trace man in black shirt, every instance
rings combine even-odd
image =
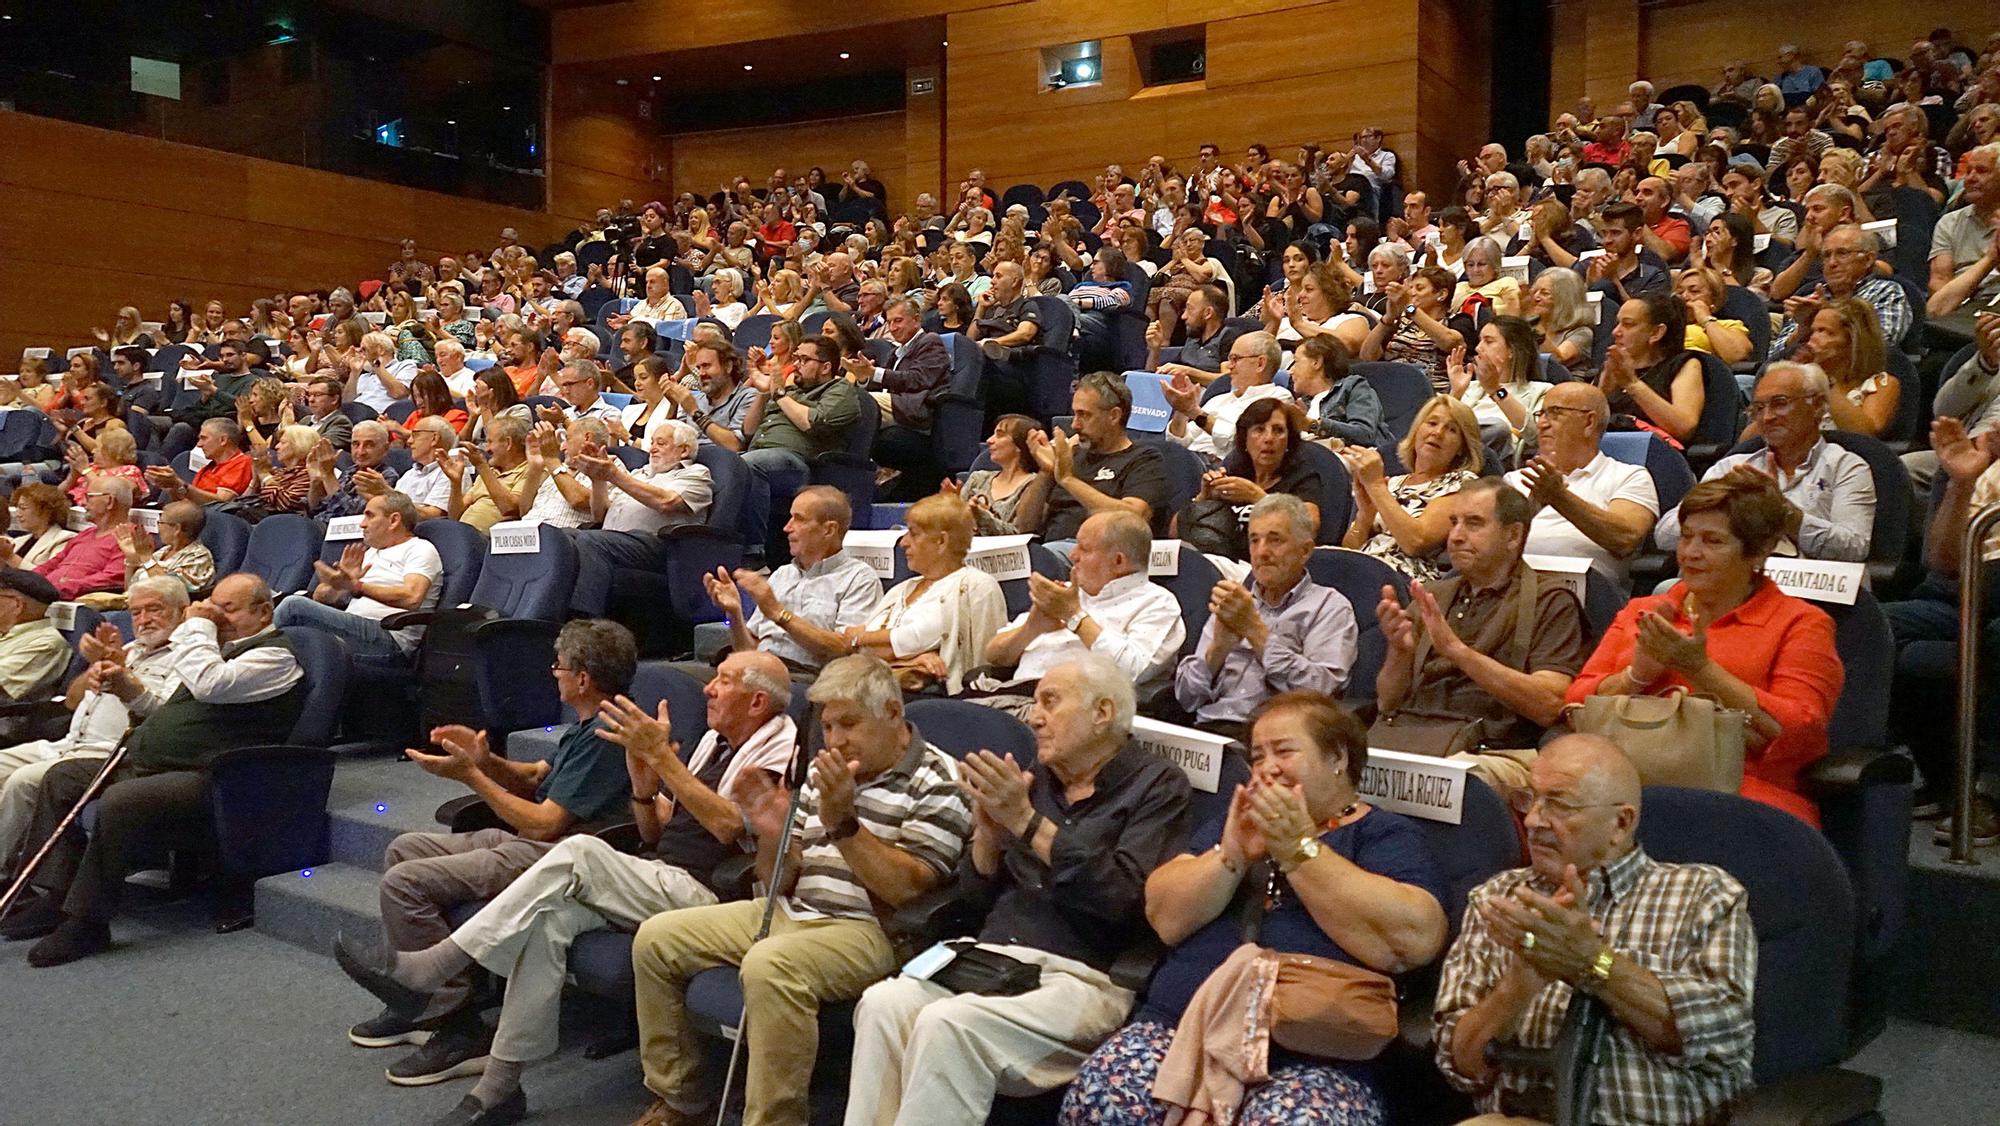
[[[429,993],[476,962],[509,982],[481,1081],[455,1111],[457,1122],[515,1121],[526,1105],[518,1079],[524,1063],[554,1053],[569,949],[579,934],[614,926],[630,929],[661,912],[718,902],[711,880],[715,866],[741,850],[744,816],[730,796],[747,770],[782,778],[797,743],[796,727],[786,713],[792,686],[784,663],[768,653],[747,650],[727,657],[706,689],[708,730],[684,761],[663,701],[653,718],[623,695],[600,710],[601,737],[624,748],[633,791],[631,808],[645,853],[625,855],[594,835],[578,834],[565,838],[447,938],[424,950],[396,954],[388,972],[364,971],[357,979],[399,1013],[414,1018],[428,1003]]]
[[[1182,313],[1186,334],[1177,362],[1161,365],[1158,357],[1170,337],[1171,325],[1162,318],[1148,327],[1148,370],[1170,375],[1179,369],[1187,369],[1191,378],[1205,385],[1222,371],[1222,363],[1240,332],[1225,326],[1230,307],[1225,289],[1211,282],[1198,287],[1189,294]]]
[[[1125,1022],[1134,993],[1112,982],[1107,971],[1118,953],[1151,936],[1144,910],[1146,877],[1181,848],[1189,824],[1189,784],[1178,768],[1130,741],[1135,702],[1131,680],[1109,657],[1089,652],[1050,670],[1038,683],[1030,724],[1035,733],[1036,761],[1028,765],[981,749],[966,758],[959,770],[975,816],[971,844],[959,866],[959,896],[988,911],[978,936],[980,954],[1013,960],[1036,973],[1037,986],[1012,997],[955,992],[932,977],[907,972],[869,987],[858,1004],[847,1116],[857,1122],[909,1121],[941,1126],[976,1126],[986,1120],[1003,1074],[1011,1088],[1053,1089],[1072,1079],[1089,1049]]]
[[[1149,520],[1154,536],[1165,536],[1169,515],[1170,489],[1164,457],[1157,447],[1132,442],[1124,430],[1133,403],[1130,389],[1114,374],[1099,371],[1082,377],[1072,395],[1075,440],[1058,431],[1053,439],[1036,431],[1030,437],[1031,451],[1041,472],[1053,480],[1042,536],[1046,544],[1066,557],[1084,520],[1095,512],[1123,508]]]

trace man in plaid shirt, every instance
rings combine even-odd
[[[1554,1103],[1549,1076],[1494,1068],[1483,1058],[1487,1043],[1504,1038],[1537,1049],[1554,1043],[1574,991],[1586,991],[1607,1005],[1612,1023],[1599,1056],[1594,1121],[1610,1126],[1720,1122],[1732,1098],[1750,1086],[1756,944],[1743,886],[1716,866],[1654,862],[1635,841],[1642,789],[1637,772],[1617,746],[1598,736],[1570,735],[1551,742],[1541,753],[1517,805],[1526,817],[1531,866],[1498,875],[1471,893],[1461,933],[1447,956],[1434,1017],[1437,1063],[1455,1087],[1479,1094],[1482,1126],[1550,1120]]]

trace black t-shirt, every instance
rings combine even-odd
[[[1079,478],[1107,496],[1119,499],[1140,498],[1150,505],[1153,535],[1164,536],[1170,516],[1170,487],[1164,457],[1156,447],[1136,441],[1124,450],[1104,455],[1086,449],[1075,456],[1075,472]],[[1082,523],[1091,514],[1066,490],[1059,485],[1052,490],[1047,518],[1042,534],[1045,541],[1074,540]]]

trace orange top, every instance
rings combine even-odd
[[[1755,690],[1759,706],[1781,726],[1781,733],[1763,748],[1747,752],[1741,794],[1789,812],[1818,827],[1817,806],[1799,791],[1798,772],[1828,752],[1827,727],[1845,678],[1836,648],[1834,623],[1823,610],[1779,590],[1771,581],[1759,575],[1751,598],[1707,627],[1707,649],[1712,660]],[[1634,599],[1620,612],[1568,692],[1568,702],[1580,702],[1594,693],[1604,680],[1629,667],[1636,648],[1639,613],[1658,610],[1685,631],[1694,628],[1684,610],[1689,588],[1677,582],[1665,595]],[[1680,673],[1671,671],[1651,688],[1660,694],[1673,687],[1694,688]]]

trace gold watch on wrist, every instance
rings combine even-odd
[[[1580,984],[1593,991],[1609,983],[1612,968],[1616,960],[1616,953],[1611,947],[1604,947],[1594,958],[1585,971],[1583,980]]]
[[[1279,859],[1278,864],[1280,871],[1288,874],[1307,862],[1316,858],[1322,850],[1321,842],[1315,837],[1309,835],[1302,838],[1295,844],[1291,853],[1287,856]]]

